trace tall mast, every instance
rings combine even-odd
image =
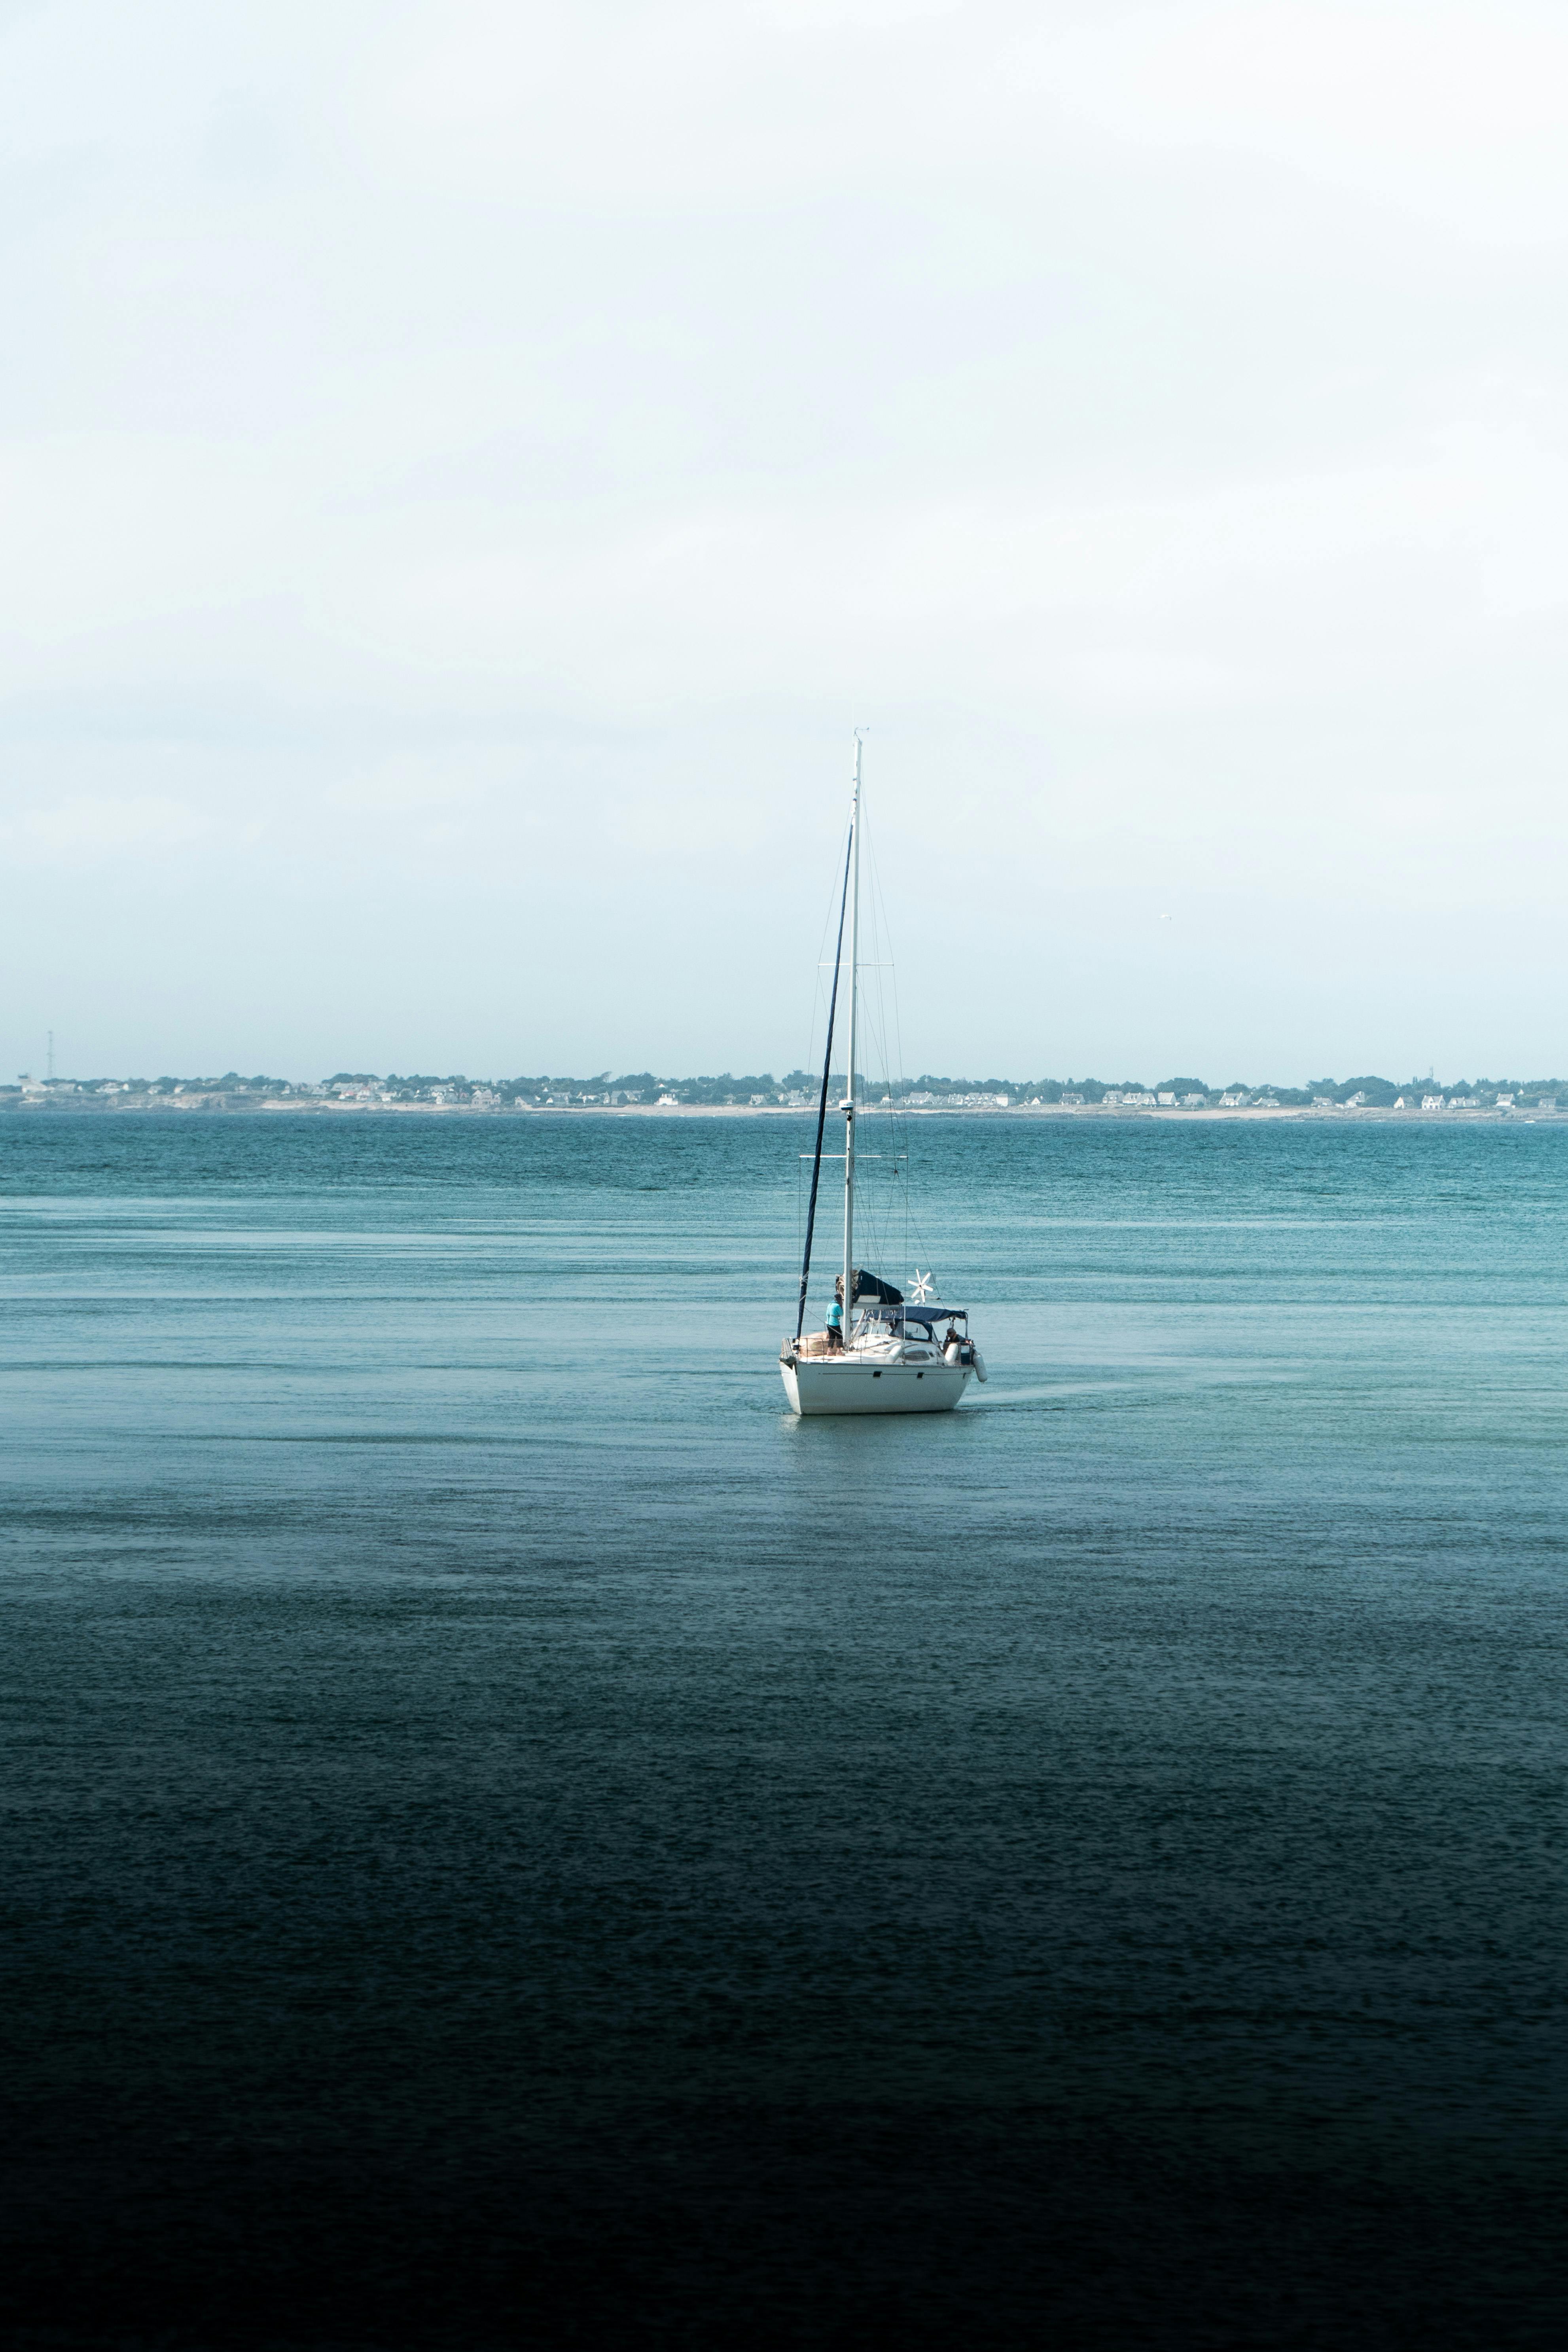
[[[855,739],[851,850],[852,862],[847,1066],[847,1089],[843,1107],[846,1121],[843,1307],[845,1345],[848,1344],[852,1326],[853,1280],[855,1142],[855,1089],[858,1036],[858,974],[860,898],[859,883],[860,848],[861,740],[858,732]]]
[[[847,848],[827,1019],[824,1063],[819,1100],[795,1338],[797,1348],[804,1328],[821,1170],[823,1143],[834,1046],[837,1003],[843,955],[845,919],[856,836],[853,822]]]

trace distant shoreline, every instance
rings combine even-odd
[[[781,1105],[620,1104],[553,1105],[446,1104],[262,1098],[214,1095],[73,1100],[36,1097],[0,1098],[0,1117],[75,1118],[211,1117],[387,1118],[485,1119],[791,1119],[812,1123],[816,1112],[808,1107]],[[1050,1119],[1137,1123],[1185,1123],[1302,1121],[1339,1124],[1562,1123],[1568,1120],[1568,1109],[1540,1108],[1525,1104],[1429,1110],[1371,1105],[1209,1107],[1037,1104],[993,1107],[890,1106],[910,1119],[942,1118],[1015,1123]],[[860,1107],[872,1115],[884,1107],[873,1101]]]

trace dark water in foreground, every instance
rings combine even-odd
[[[5,2189],[0,2315],[27,2346],[1547,2346],[1564,2322],[1563,1738],[1568,1130],[925,1122],[921,1221],[947,1296],[967,1295],[994,1378],[950,1421],[794,1424],[773,1365],[792,1286],[797,1131],[787,1122],[94,1120],[46,1117],[0,1127],[4,1406]]]

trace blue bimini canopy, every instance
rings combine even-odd
[[[933,1324],[938,1321],[953,1318],[967,1318],[967,1309],[928,1301],[922,1304],[909,1302],[895,1304],[879,1303],[868,1306],[860,1310],[868,1319],[895,1325],[904,1323]]]

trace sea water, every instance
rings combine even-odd
[[[927,1269],[972,1318],[992,1376],[952,1417],[797,1423],[775,1361],[793,1313],[806,1120],[789,1118],[25,1116],[2,1125],[5,2035],[13,2088],[0,2305],[21,2341],[40,2344],[1548,2344],[1563,2322],[1564,1481],[1568,1130],[1552,1124],[923,1118],[884,1182],[885,1276]],[[826,1304],[839,1212],[828,1178],[813,1303]]]

